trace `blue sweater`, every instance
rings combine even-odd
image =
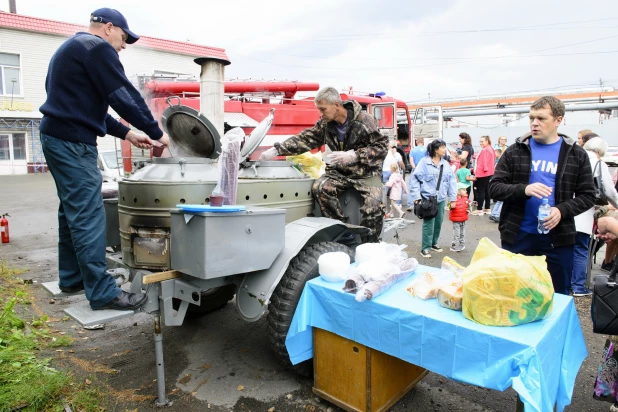
[[[79,32],[62,44],[50,61],[46,81],[47,101],[39,108],[44,116],[40,125],[41,132],[63,140],[96,145],[97,136],[111,135],[123,139],[130,129],[111,117],[108,113],[109,105],[125,120],[148,135],[152,139],[158,140],[163,134],[141,95],[127,78],[117,52],[111,44],[97,36],[87,33]]]

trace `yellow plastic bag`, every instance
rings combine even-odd
[[[505,251],[486,238],[482,238],[475,252],[470,265],[466,268],[463,274],[463,313],[466,318],[485,325],[506,326],[513,326],[531,322],[545,318],[550,314],[553,306],[554,289],[544,256],[526,256]]]
[[[300,155],[290,156],[286,157],[286,160],[297,166],[301,168],[304,173],[313,178],[318,178],[324,173],[325,169],[325,164],[322,159],[322,153],[318,152],[314,154],[310,152],[306,152]]]

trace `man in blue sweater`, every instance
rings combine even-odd
[[[107,273],[105,256],[106,240],[105,216],[101,191],[102,178],[97,165],[97,136],[111,135],[128,141],[140,148],[168,145],[168,137],[164,135],[140,94],[126,77],[118,53],[140,38],[128,29],[127,20],[116,10],[104,8],[92,12],[88,32],[79,32],[62,44],[51,59],[46,80],[47,99],[40,109],[44,116],[40,125],[42,146],[48,167],[55,181],[60,202],[58,214],[59,224],[59,288],[65,293],[74,293],[84,290],[92,309],[136,309],[145,303],[147,296],[142,293],[127,293],[118,288],[113,277]],[[147,134],[138,134],[108,115],[109,105],[128,122]]]

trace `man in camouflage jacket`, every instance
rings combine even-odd
[[[270,160],[277,156],[297,155],[325,145],[333,152],[326,157],[326,173],[316,180],[312,187],[312,193],[325,217],[347,221],[337,197],[350,186],[361,194],[363,201],[360,225],[372,229],[372,240],[377,240],[382,230],[384,210],[381,179],[382,166],[387,153],[388,138],[380,132],[376,121],[371,115],[364,111],[356,101],[350,100],[343,102],[337,90],[331,87],[320,89],[315,99],[316,106],[320,112],[321,118],[315,126],[289,138],[263,153],[259,160]]]

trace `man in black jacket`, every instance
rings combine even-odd
[[[572,268],[572,256],[576,233],[574,217],[594,206],[595,193],[590,162],[587,153],[566,135],[559,134],[557,129],[563,118],[565,111],[564,104],[556,97],[546,96],[534,101],[530,110],[530,133],[517,139],[516,143],[508,147],[500,159],[490,186],[490,197],[504,202],[500,218],[499,227],[503,248],[512,252],[527,255],[545,255],[556,293],[568,295]],[[538,220],[539,207],[543,198],[547,198],[551,207],[549,216],[540,224]],[[539,225],[549,230],[547,234],[540,233]]]

